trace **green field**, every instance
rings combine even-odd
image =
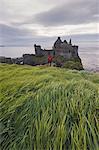
[[[0,149],[3,150],[98,150],[99,148],[99,117],[99,73],[90,73],[82,71],[70,70],[52,67],[43,66],[39,66],[35,67],[30,66],[8,65],[4,64],[0,66]]]

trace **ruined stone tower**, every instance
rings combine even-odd
[[[71,42],[71,38],[69,42],[69,43],[65,40],[62,42],[59,36],[58,38],[54,44],[53,49],[55,51],[55,55],[58,56],[58,55],[62,56],[67,59],[75,58],[78,57],[78,46],[73,45],[75,46],[73,46]]]

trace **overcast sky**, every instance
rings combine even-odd
[[[98,0],[0,0],[0,44],[17,45],[27,45],[37,43],[43,43],[51,41],[58,36],[70,38],[68,37],[71,37],[78,40],[82,39],[91,40],[89,39],[96,40],[97,40],[97,36],[99,32],[99,13],[98,8],[99,4]]]

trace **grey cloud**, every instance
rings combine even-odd
[[[32,30],[32,33],[29,31],[25,29],[22,29],[10,26],[4,24],[0,24],[0,44],[3,44],[8,43],[9,45],[9,43],[13,44],[18,43],[24,43],[26,40],[28,42],[31,38],[32,40],[33,35],[36,36],[36,32],[35,31],[33,32]]]
[[[73,0],[75,1],[71,1],[67,3],[64,3],[63,5],[55,7],[47,11],[39,13],[38,15],[37,13],[33,19],[33,21],[39,23],[37,24],[41,24],[45,26],[51,26],[66,25],[64,24],[69,25],[80,24],[92,22],[97,21],[98,7],[98,1],[96,0],[81,0],[77,1],[79,0]]]
[[[0,24],[0,36],[4,37],[2,36],[13,37],[20,37],[23,36],[21,37],[26,36],[30,35],[31,32],[25,29],[22,29],[10,26],[4,24]],[[34,30],[34,34],[37,34],[35,32]]]
[[[31,32],[25,29],[21,29],[17,27],[14,27],[3,24],[0,24],[0,45],[11,46],[28,46],[32,45],[32,47],[35,43],[37,44],[41,44],[43,47],[43,45],[45,46],[46,44],[46,47],[51,44],[47,44],[51,42],[49,41],[53,41],[54,37],[48,38],[50,37],[42,36],[38,36],[36,33],[36,31],[33,32],[33,30],[31,35]]]

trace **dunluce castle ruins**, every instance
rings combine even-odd
[[[71,38],[68,44],[66,40],[63,41],[63,43],[60,37],[58,37],[58,38],[54,44],[51,50],[45,50],[41,49],[41,46],[35,44],[34,46],[35,48],[35,52],[36,56],[43,56],[41,55],[46,56],[50,55],[49,54],[49,53],[53,56],[62,56],[67,59],[76,58],[78,57],[78,46],[73,45],[75,46],[73,46],[71,42]]]
[[[71,39],[70,40],[68,43],[65,39],[63,42],[59,36],[52,47],[52,49],[46,50],[47,49],[42,49],[40,45],[36,45],[36,43],[34,46],[35,50],[35,54],[23,54],[23,57],[14,59],[15,58],[5,58],[5,63],[9,63],[22,64],[33,65],[31,66],[39,65],[43,65],[48,63],[48,55],[49,55],[53,56],[54,60],[53,58],[53,63],[54,65],[60,67],[58,66],[62,67],[62,66],[64,67],[66,63],[70,61],[74,62],[78,62],[74,64],[77,65],[75,64],[79,65],[78,70],[82,70],[83,68],[80,57],[79,58],[78,51],[78,46],[72,44]],[[0,62],[2,60],[4,63],[4,60],[0,58]],[[75,65],[75,67],[74,70],[76,67]]]

